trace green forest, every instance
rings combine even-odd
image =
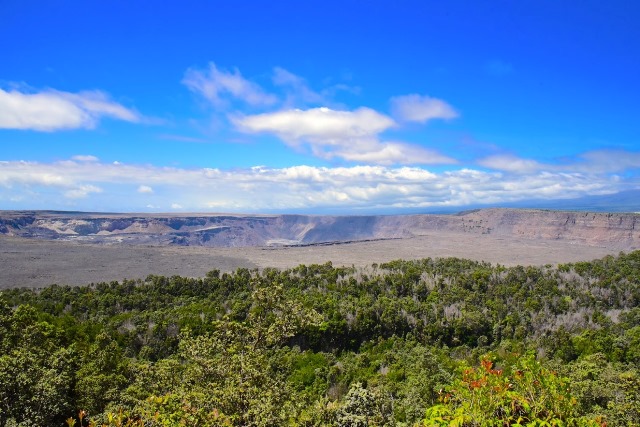
[[[0,426],[554,426],[635,426],[640,418],[640,250],[588,262],[532,267],[510,267],[454,258],[428,259],[373,264],[366,268],[335,267],[330,263],[300,266],[290,269],[237,270],[227,274],[213,268],[204,278],[149,276],[143,279],[75,286],[53,285],[40,289],[10,289],[0,292]]]

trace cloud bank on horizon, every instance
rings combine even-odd
[[[150,64],[127,65],[130,74],[113,74],[116,67],[80,77],[71,59],[46,55],[32,57],[30,67],[13,64],[0,73],[0,209],[65,209],[99,211],[331,211],[344,212],[450,208],[508,203],[525,200],[574,198],[640,188],[640,134],[628,106],[636,102],[637,86],[619,88],[609,81],[605,91],[591,90],[591,108],[574,86],[542,96],[540,87],[565,78],[573,67],[591,59],[589,40],[580,40],[572,62],[556,61],[557,75],[525,68],[532,65],[509,48],[500,54],[513,57],[508,61],[494,57],[502,45],[488,35],[483,42],[492,46],[481,59],[453,40],[433,53],[455,51],[470,54],[477,67],[472,72],[444,54],[441,62],[416,58],[419,41],[403,50],[400,43],[383,52],[401,62],[411,55],[415,72],[408,68],[399,72],[386,63],[346,56],[333,63],[321,52],[311,66],[297,59],[297,46],[269,51],[280,59],[270,64],[260,54],[250,62],[225,49],[196,66],[190,60],[203,57],[196,44],[179,69],[174,66],[182,56],[152,44],[154,27],[134,12],[142,28],[140,46],[149,49]],[[374,36],[383,42],[402,36],[402,31],[428,31],[410,17],[428,6],[413,2],[392,34]],[[88,36],[115,60],[128,38],[103,39],[97,30]],[[192,13],[177,12],[173,36],[186,26],[205,25]],[[0,37],[21,31],[18,24],[35,18],[14,4],[16,24],[0,31]],[[638,33],[636,28],[622,26],[608,36],[611,43]],[[529,40],[531,61],[552,48]],[[58,45],[80,53],[71,36],[62,35]],[[324,41],[336,47],[345,40],[339,30]],[[593,76],[582,70],[586,88],[602,76],[601,70]],[[309,76],[296,73],[282,64],[287,61],[309,71]],[[598,23],[596,14],[577,18],[576,29],[586,18]],[[638,61],[618,53],[616,62]],[[396,11],[370,16],[379,21]],[[20,54],[18,45],[9,51],[9,57]],[[373,26],[361,31],[373,37]],[[167,53],[166,62],[153,56]],[[173,70],[172,78],[166,77],[165,68]],[[92,16],[100,11],[81,9]],[[254,27],[253,37],[263,33]]]

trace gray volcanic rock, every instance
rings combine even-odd
[[[0,212],[0,234],[19,237],[52,240],[62,240],[103,244],[132,244],[223,247],[256,247],[308,245],[424,236],[433,231],[490,235],[535,240],[560,240],[595,246],[603,246],[626,250],[640,249],[640,214],[598,213],[513,209],[483,209],[450,215],[328,216],[298,215],[144,215],[49,212]]]
[[[488,209],[461,215],[463,223],[467,229],[474,228],[482,232],[531,239],[553,239],[573,241],[591,245],[614,246],[623,249],[636,249],[640,247],[640,214],[574,212],[502,209]]]

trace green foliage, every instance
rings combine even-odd
[[[284,296],[282,286],[267,287],[256,286],[251,299],[251,305],[246,321],[241,322],[227,318],[213,322],[212,332],[195,337],[186,331],[182,336],[176,357],[181,367],[177,370],[161,363],[156,370],[155,365],[147,365],[146,371],[151,371],[150,378],[161,378],[162,389],[152,385],[150,389],[160,393],[150,395],[138,407],[142,414],[155,408],[160,421],[190,419],[206,425],[212,419],[217,420],[223,413],[225,421],[234,425],[251,426],[283,425],[297,413],[291,397],[292,387],[286,380],[287,372],[277,365],[278,355],[273,349],[302,328],[319,321],[318,314],[304,309],[300,304],[287,300]],[[133,388],[130,393],[140,398],[145,389]],[[168,380],[162,379],[168,375]]]
[[[129,384],[131,375],[128,361],[123,355],[116,343],[107,334],[101,333],[85,352],[82,358],[81,365],[76,372],[77,377],[82,380],[76,383],[77,406],[91,414],[101,413],[109,403],[118,401],[120,392]]]
[[[380,426],[387,425],[390,414],[390,408],[386,407],[378,396],[374,393],[362,387],[362,383],[354,383],[351,387],[345,398],[344,404],[338,414],[338,418],[337,422],[340,427],[357,427]]]
[[[479,368],[465,368],[454,382],[442,392],[441,404],[428,409],[422,426],[457,426],[461,427],[484,426],[568,426],[590,426],[597,427],[603,425],[598,421],[580,417],[577,410],[577,401],[570,393],[568,380],[545,368],[531,356],[507,361],[504,368],[497,370],[489,359],[483,359]]]
[[[631,426],[640,418],[640,255],[640,251],[588,262],[540,267],[505,267],[452,258],[394,261],[360,269],[317,264],[290,269],[238,270],[232,273],[213,270],[203,278],[149,276],[143,280],[129,280],[78,287],[54,285],[40,290],[10,289],[0,292],[0,425],[62,425],[66,420],[108,426],[143,425],[300,425],[305,426],[384,425],[407,426],[423,421],[425,413],[447,425],[537,425],[547,423],[586,425],[600,415],[611,426]],[[475,368],[487,353],[496,355],[502,374],[494,366]],[[539,359],[510,360],[506,353],[536,353]],[[83,410],[83,422],[73,416]]]
[[[618,426],[623,427],[635,425],[640,417],[640,378],[637,371],[630,366],[609,362],[603,354],[598,353],[586,357],[568,367],[560,366],[565,372],[569,378],[574,395],[578,400],[582,413],[589,413],[593,416],[600,415],[606,417],[608,427]]]
[[[66,346],[63,338],[63,331],[48,322],[38,320],[37,311],[31,306],[21,306],[12,312],[0,301],[0,311],[3,315],[0,319],[3,329],[1,339],[3,348],[0,357],[0,425],[15,423],[34,425],[49,425],[61,422],[66,414],[73,410],[73,387],[75,376],[75,368],[78,362],[77,353],[74,345]]]

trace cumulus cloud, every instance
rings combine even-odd
[[[392,119],[371,109],[363,107],[353,111],[335,111],[324,107],[305,110],[288,110],[234,118],[234,122],[240,130],[251,133],[267,132],[275,134],[285,140],[294,143],[302,139],[321,141],[323,145],[339,145],[342,139],[369,137],[377,134],[395,125]]]
[[[7,91],[0,89],[0,128],[43,131],[53,131],[82,128],[90,129],[95,127],[101,118],[106,117],[131,122],[140,122],[142,118],[137,112],[111,100],[106,93],[98,91],[89,91],[74,93],[53,90],[51,89],[36,93],[25,93],[15,90]]]
[[[259,85],[244,78],[238,69],[231,71],[227,71],[218,69],[215,63],[211,62],[207,70],[190,69],[186,72],[182,82],[193,92],[202,96],[210,102],[216,107],[226,107],[231,100],[239,100],[251,106],[268,106],[277,103],[277,97],[264,91]]]
[[[456,164],[456,160],[417,144],[411,144],[401,141],[385,141],[381,134],[390,129],[400,127],[395,119],[367,107],[350,110],[338,106],[330,100],[335,91],[349,89],[338,84],[318,92],[311,89],[305,79],[281,67],[274,67],[271,82],[280,97],[267,92],[257,84],[244,78],[238,69],[227,71],[218,68],[213,62],[207,70],[189,69],[182,82],[192,91],[201,95],[227,114],[215,118],[217,127],[227,125],[226,119],[238,130],[246,134],[272,134],[289,146],[298,150],[305,150],[317,157],[327,160],[339,159],[351,162],[363,162],[386,165],[399,164]],[[417,121],[424,122],[437,118],[450,118],[457,117],[455,110],[442,100],[418,95],[409,95],[391,99],[394,113],[401,122]],[[241,108],[248,107],[271,107],[271,111],[260,114],[249,114]]]
[[[138,193],[146,194],[150,194],[154,192],[152,188],[152,187],[145,185],[140,185],[137,190]]]
[[[392,115],[400,121],[407,122],[414,122],[425,123],[428,121],[436,119],[452,119],[458,117],[458,113],[448,104],[445,101],[427,96],[423,96],[416,94],[395,97],[391,99],[391,107]]]
[[[398,142],[382,142],[378,135],[386,130],[396,126],[394,119],[363,106],[353,111],[339,111],[322,107],[305,110],[287,110],[248,116],[237,116],[231,119],[239,130],[246,133],[269,133],[277,136],[290,146],[297,147],[308,145],[314,155],[326,159],[339,158],[350,161],[383,164],[415,164],[456,163],[452,159],[421,147]]]
[[[39,201],[50,208],[66,206],[65,200],[82,210],[95,210],[97,206],[109,206],[113,209],[136,211],[150,209],[145,198],[132,198],[126,195],[145,186],[162,191],[165,206],[190,211],[254,211],[303,209],[414,208],[453,207],[474,204],[500,203],[529,199],[551,199],[610,193],[629,188],[633,181],[611,173],[587,173],[569,170],[557,171],[533,171],[528,174],[478,170],[467,168],[436,172],[413,166],[396,167],[367,165],[346,167],[328,167],[296,166],[285,168],[258,167],[234,170],[165,168],[139,165],[68,161],[49,163],[0,161],[0,203],[11,208],[31,208],[26,200]],[[162,201],[154,200],[154,210]],[[31,195],[26,199],[19,199],[25,194]]]

